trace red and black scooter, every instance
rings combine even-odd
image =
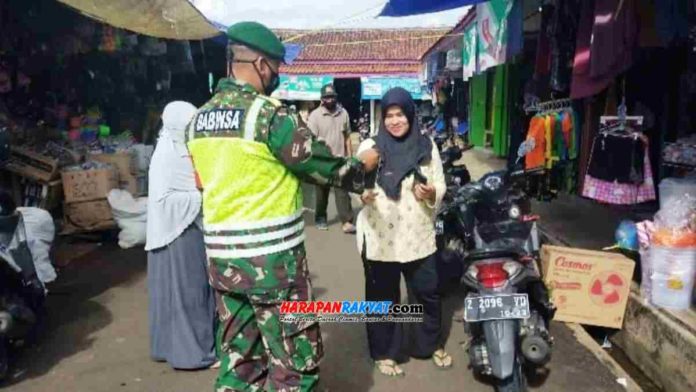
[[[518,185],[530,172],[499,171],[487,174],[479,181],[469,183],[450,192],[439,212],[436,227],[440,256],[462,265],[461,282],[468,290],[464,306],[465,325],[471,338],[468,350],[473,371],[494,378],[496,390],[502,392],[526,391],[525,367],[542,367],[550,360],[552,341],[548,328],[555,311],[549,299],[548,292],[538,272],[539,238],[535,217],[530,215],[530,202]]]

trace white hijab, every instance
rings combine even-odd
[[[175,100],[167,105],[162,114],[163,126],[149,167],[149,183],[146,251],[154,250],[168,245],[180,236],[190,225],[194,223],[200,214],[202,197],[196,186],[194,170],[185,142],[185,133],[188,125],[197,111],[196,107],[189,103]]]

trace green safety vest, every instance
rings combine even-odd
[[[233,119],[241,122],[239,136],[202,136],[195,133],[195,126],[190,127],[188,147],[202,188],[205,238],[208,257],[212,259],[234,259],[261,256],[292,249],[304,241],[304,227],[302,194],[299,181],[272,153],[267,144],[255,140],[260,109],[270,102],[277,106],[280,102],[258,95],[240,119]]]

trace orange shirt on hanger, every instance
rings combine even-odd
[[[546,129],[545,118],[542,116],[536,116],[531,119],[527,136],[527,140],[534,139],[534,149],[527,154],[525,158],[525,169],[532,169],[544,166],[545,162],[546,144]]]

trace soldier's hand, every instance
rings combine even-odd
[[[377,167],[379,163],[380,156],[378,150],[371,148],[359,154],[358,158],[363,164],[366,172],[370,172],[374,171]]]

